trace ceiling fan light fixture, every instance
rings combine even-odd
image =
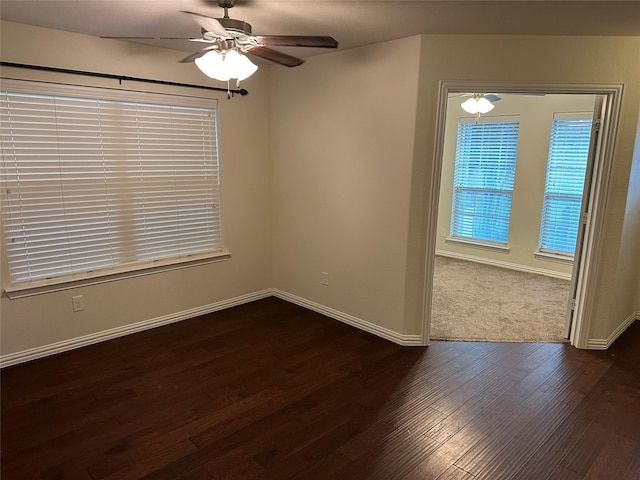
[[[252,63],[249,58],[235,50],[229,50],[225,52],[220,52],[215,50],[211,50],[204,55],[195,59],[196,66],[206,75],[211,78],[221,81],[227,81],[234,78],[240,81],[244,80],[253,74],[258,69],[257,65]]]
[[[495,106],[487,99],[483,96],[473,97],[468,99],[460,105],[467,112],[471,114],[485,114],[491,111]]]

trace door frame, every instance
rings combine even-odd
[[[583,349],[588,348],[589,334],[593,313],[596,282],[601,255],[601,247],[604,234],[604,217],[609,188],[615,143],[620,112],[623,88],[623,84],[560,84],[440,81],[436,118],[436,132],[431,174],[430,196],[427,200],[430,206],[427,220],[422,338],[423,345],[429,345],[431,320],[435,250],[437,234],[438,209],[443,158],[445,125],[446,121],[448,95],[454,93],[480,92],[516,93],[525,94],[568,94],[601,95],[605,97],[602,120],[600,128],[600,142],[593,159],[592,179],[588,194],[588,211],[577,273],[575,308],[569,340],[571,345]]]
[[[591,210],[591,206],[589,202],[592,192],[591,187],[598,153],[602,146],[601,126],[607,103],[610,98],[599,95],[595,97],[595,101],[592,119],[592,124],[587,163],[580,210],[580,220],[578,226],[577,238],[572,271],[571,276],[569,306],[566,317],[565,333],[565,338],[570,338],[573,331],[575,312],[576,314],[576,301],[578,290],[578,281],[580,277],[580,268],[582,264],[581,260],[583,255],[584,239],[587,223]]]

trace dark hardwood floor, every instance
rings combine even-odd
[[[191,479],[439,479],[443,480],[498,479],[640,479],[640,322],[635,322],[607,352],[580,351],[565,344],[521,344],[434,342],[429,348],[401,347],[276,298],[271,298],[2,370],[2,479]]]

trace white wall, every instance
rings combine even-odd
[[[267,129],[268,95],[268,74],[259,72],[242,84],[251,94],[228,101],[224,92],[209,93],[204,90],[171,88],[124,82],[124,88],[167,91],[219,98],[220,117],[219,124],[223,196],[224,238],[232,257],[225,262],[201,266],[19,299],[9,300],[4,293],[0,299],[2,336],[0,348],[3,356],[101,332],[208,306],[261,291],[271,286],[271,227],[269,142]],[[227,86],[207,79],[191,64],[176,63],[185,53],[10,23],[2,22],[0,55],[3,61],[91,71],[204,85]],[[53,81],[87,83],[116,87],[118,82],[4,67],[1,75],[8,77],[47,79]],[[86,311],[72,313],[71,296],[84,295]],[[7,285],[7,267],[2,259],[2,284]]]
[[[518,95],[500,94],[501,100],[496,102],[493,110],[482,118],[499,120],[505,116],[517,116],[520,125],[508,245],[509,251],[488,250],[476,247],[447,242],[449,237],[452,207],[453,183],[458,125],[461,118],[471,118],[459,105],[465,98],[453,97],[448,100],[446,120],[439,206],[436,249],[444,254],[472,257],[480,261],[496,262],[516,268],[555,275],[571,275],[572,265],[534,256],[538,247],[551,125],[555,113],[587,112],[592,115],[595,97],[591,95]]]

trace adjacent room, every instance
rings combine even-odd
[[[0,370],[3,479],[235,479],[265,478],[462,479],[636,479],[640,474],[640,348],[640,3],[629,1],[416,1],[2,0],[0,4],[1,222]],[[500,269],[507,284],[522,283],[530,303],[507,322],[478,330],[506,334],[542,319],[539,288],[508,276],[514,272],[557,281],[553,293],[566,300],[553,337],[496,338],[441,330],[442,306],[470,298],[471,265]],[[479,132],[494,125],[518,132],[512,190],[501,184],[497,196],[510,198],[507,228],[473,223],[477,217],[501,218],[504,211],[481,216],[464,199],[481,188],[456,182],[456,169],[475,175],[473,163],[457,157],[459,131]],[[597,133],[587,192],[556,192],[547,178],[553,128],[588,120]],[[564,249],[573,240],[554,224],[556,199],[582,205],[574,252]],[[489,113],[469,114],[459,104],[482,93],[495,106]],[[479,309],[455,306],[449,324],[470,326]],[[438,284],[444,259],[463,272],[446,287]],[[479,292],[482,308],[491,307],[490,291]],[[513,297],[505,284],[496,295]]]
[[[431,339],[502,341],[539,341],[562,342],[570,338],[567,322],[571,306],[572,278],[590,146],[595,104],[594,95],[524,94],[482,94],[483,98],[491,98],[488,112],[472,114],[464,110],[463,103],[473,96],[453,93],[448,98],[438,213],[431,333]]]

